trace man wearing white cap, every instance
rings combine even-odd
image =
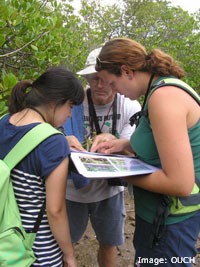
[[[120,185],[120,180],[115,181],[103,179],[93,179],[86,183],[83,187],[77,186],[73,177],[68,181],[66,197],[72,242],[76,242],[80,240],[86,230],[89,218],[99,243],[98,262],[100,267],[116,267],[117,247],[124,242],[124,224],[125,218],[124,197],[123,192],[125,187]],[[96,135],[103,133],[113,134],[113,138],[120,138],[129,139],[134,129],[129,123],[130,117],[141,109],[139,102],[131,100],[121,95],[115,93],[104,81],[99,78],[98,74],[95,70],[96,58],[99,54],[101,48],[97,48],[90,53],[87,59],[85,68],[77,73],[86,78],[89,85],[83,105],[83,116],[84,136],[86,147],[89,148]],[[81,112],[77,112],[74,119],[68,120],[64,127],[66,133],[68,133],[69,128],[74,129],[73,123],[76,124]],[[69,133],[77,136],[76,130]],[[81,130],[81,125],[78,125],[77,131]],[[77,111],[73,107],[73,112]],[[77,145],[69,144],[75,147]]]

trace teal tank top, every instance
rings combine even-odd
[[[142,116],[139,121],[139,123],[130,140],[131,145],[136,154],[138,158],[147,163],[153,165],[157,167],[161,167],[160,159],[155,142],[149,120],[148,116]],[[153,221],[162,198],[162,194],[154,193],[134,186],[135,211],[137,215],[149,223],[153,223]],[[192,128],[188,129],[188,133],[192,150],[194,160],[195,172],[196,177],[200,177],[200,119]],[[180,222],[190,217],[195,213],[190,213],[190,214],[178,216],[169,216],[166,221],[166,224],[170,224]],[[165,90],[165,87],[162,87],[162,90]],[[155,80],[154,84],[157,82]]]

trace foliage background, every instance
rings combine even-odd
[[[69,1],[63,0],[58,1],[54,0],[0,0],[0,115],[7,111],[7,102],[12,88],[18,80],[27,79],[34,79],[50,66],[57,65],[62,65],[74,72],[78,71],[84,66],[87,55],[93,49],[101,45],[108,40],[114,37],[120,37],[124,36],[135,39],[143,44],[149,52],[156,47],[161,49],[175,57],[182,65],[186,72],[185,82],[187,82],[200,93],[199,65],[200,59],[200,10],[194,14],[190,14],[179,7],[173,7],[170,1],[140,0],[123,0],[118,4],[110,6],[101,5],[101,0],[81,0],[82,6],[79,11],[75,10],[73,6],[73,0]]]

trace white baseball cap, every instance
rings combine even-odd
[[[100,48],[97,48],[90,52],[88,56],[85,64],[85,68],[84,69],[79,71],[79,72],[76,73],[79,75],[87,75],[91,74],[96,73],[95,67],[96,63],[96,59],[98,56],[102,48],[103,47],[98,47]]]

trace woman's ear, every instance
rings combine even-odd
[[[121,67],[122,73],[126,75],[127,76],[129,80],[131,80],[133,76],[133,71],[126,65],[122,65]]]

